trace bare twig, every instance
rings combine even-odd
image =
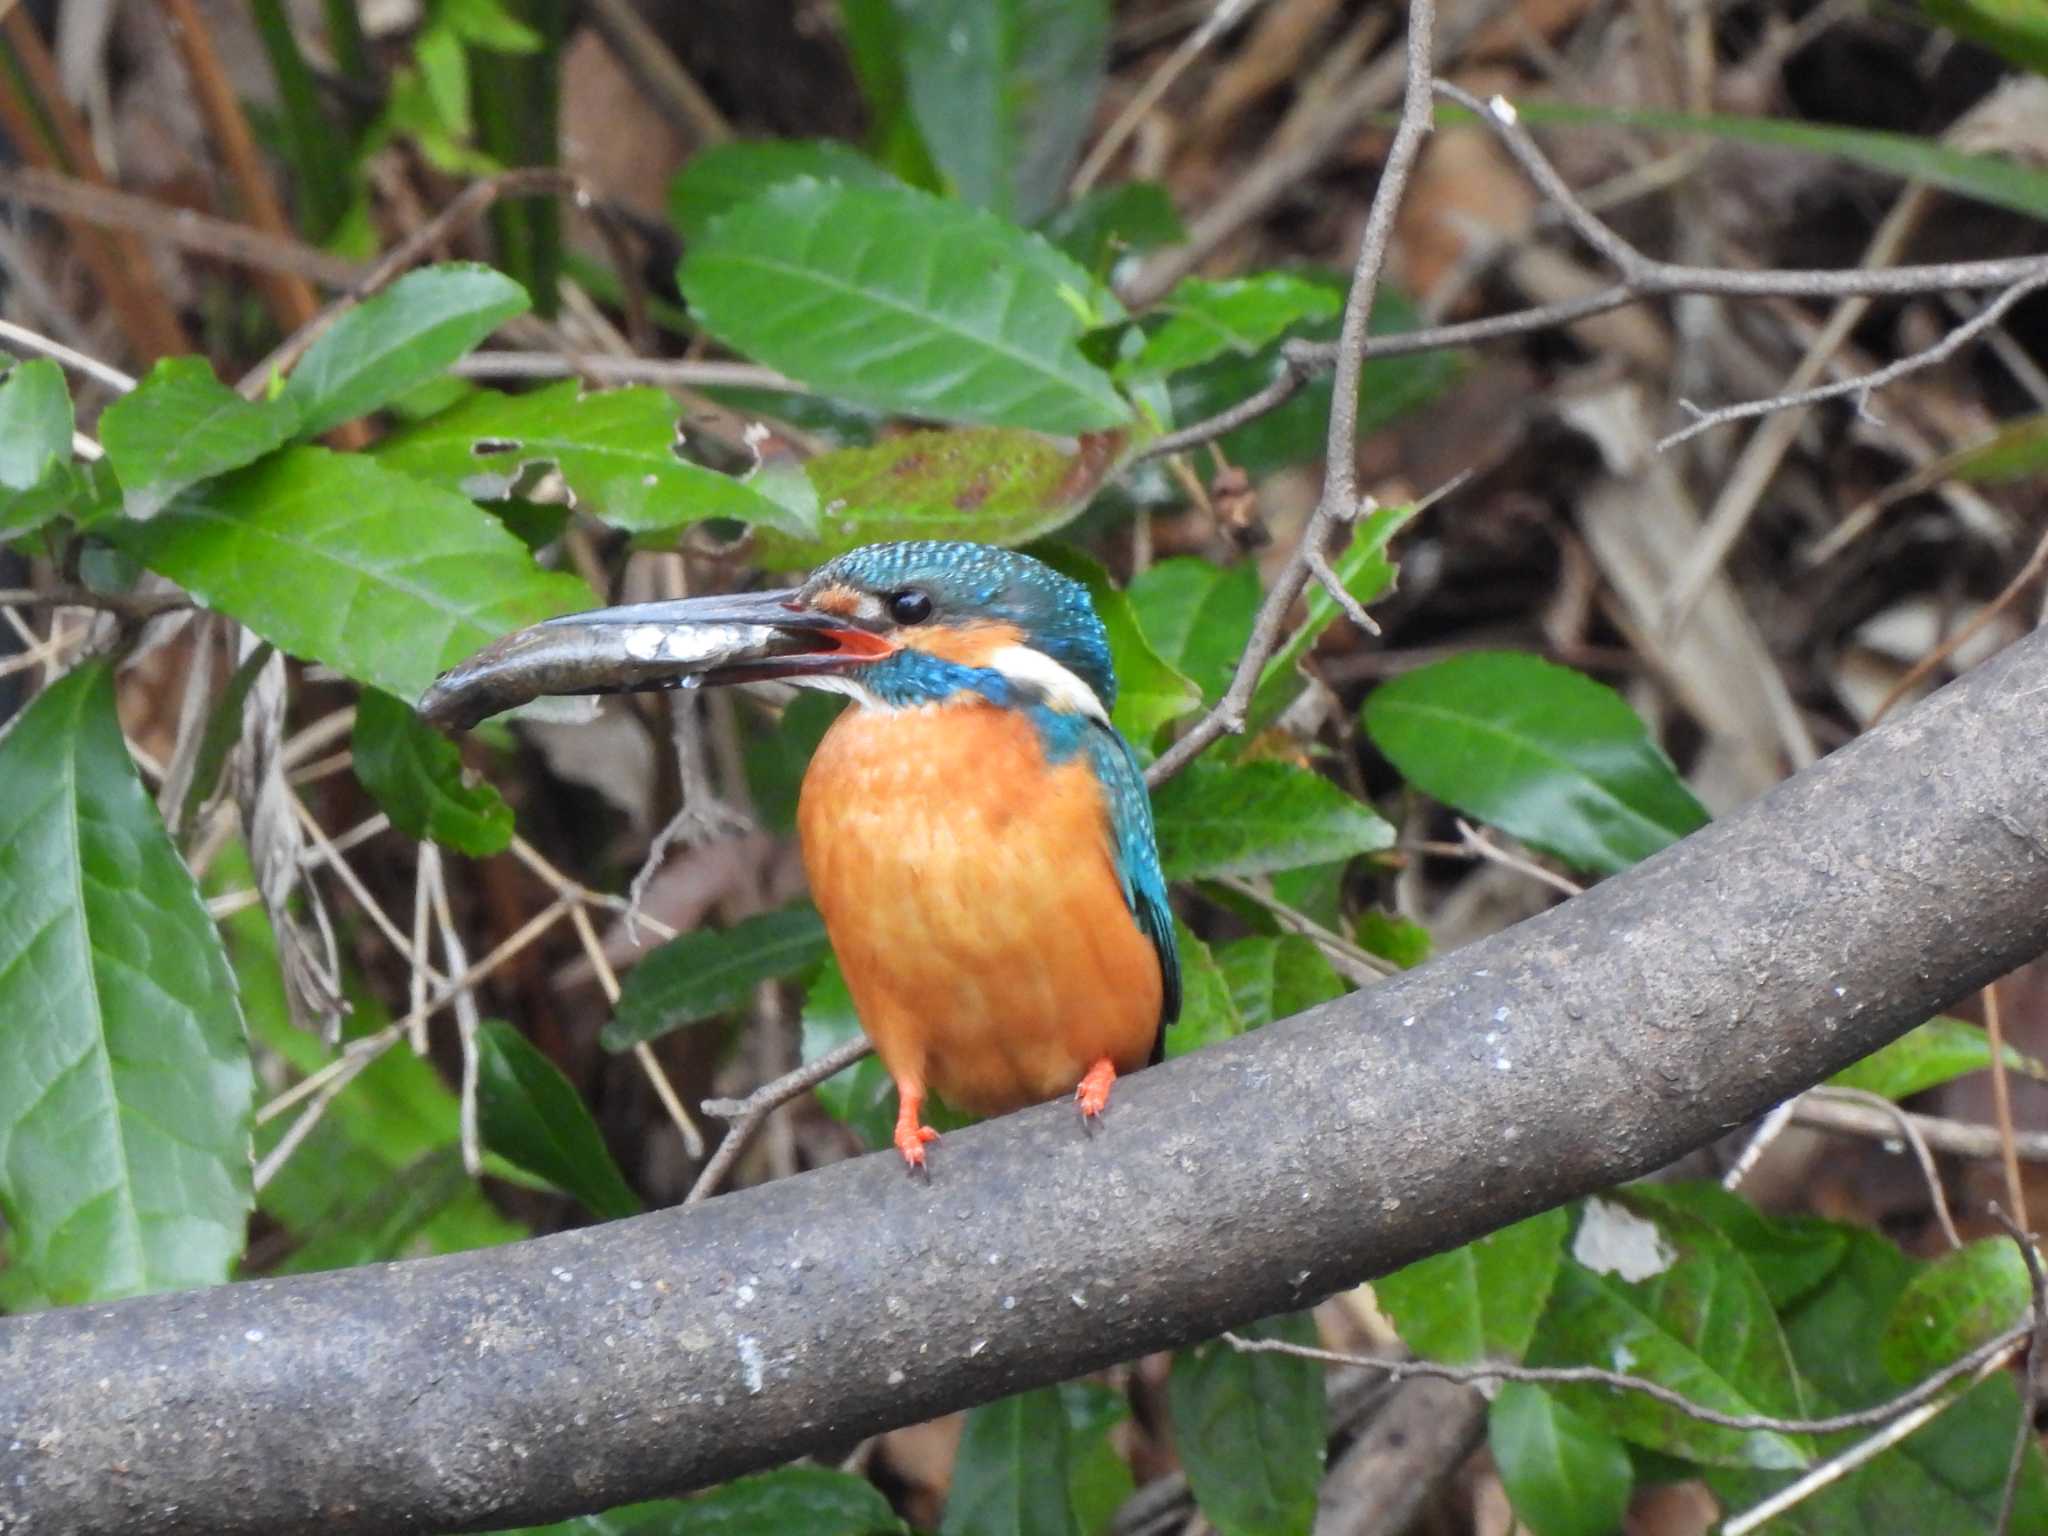
[[[2028,1338],[2032,1322],[2004,1330],[1897,1396],[1872,1407],[1821,1418],[1793,1418],[1754,1414],[1731,1414],[1705,1406],[1660,1383],[1618,1371],[1589,1366],[1532,1367],[1496,1362],[1454,1365],[1418,1359],[1395,1359],[1328,1350],[1277,1339],[1249,1339],[1227,1331],[1222,1338],[1243,1353],[1277,1353],[1328,1364],[1360,1366],[1382,1371],[1396,1380],[1419,1375],[1462,1383],[1521,1382],[1548,1385],[1595,1385],[1641,1394],[1704,1423],[1737,1431],[1805,1435],[1825,1434],[1890,1422],[1930,1403],[1945,1406],[1940,1394],[1959,1377],[1988,1375]]]
[[[611,356],[603,354],[483,350],[459,359],[448,371],[466,378],[546,378],[579,377],[601,384],[641,384],[685,388],[746,388],[808,394],[808,387],[773,370],[749,363]]]
[[[1896,1127],[1900,1137],[1912,1151],[1920,1167],[1937,1221],[1950,1248],[1958,1249],[1964,1244],[1954,1222],[1929,1142],[1918,1117],[1911,1115],[1897,1104],[1881,1095],[1860,1089],[1836,1086],[1818,1090],[1838,1099],[1868,1105],[1887,1116]],[[1796,1112],[1805,1097],[1787,1102]]]
[[[685,1205],[700,1202],[715,1193],[752,1136],[777,1108],[868,1056],[874,1048],[866,1036],[858,1036],[823,1056],[763,1085],[741,1100],[715,1099],[705,1101],[702,1107],[707,1114],[732,1122],[727,1133],[684,1200]]]
[[[140,624],[169,612],[194,607],[193,599],[181,592],[135,593],[109,593],[76,586],[62,585],[44,589],[0,589],[0,608],[89,608],[111,613],[127,623]]]
[[[2010,1527],[2027,1448],[2037,1440],[2035,1424],[2040,1404],[2041,1380],[2044,1363],[2048,1363],[2048,1281],[2036,1242],[2022,1220],[2016,1220],[1993,1203],[1990,1213],[2018,1248],[2029,1275],[2030,1291],[2029,1319],[2031,1334],[2022,1373],[2021,1410],[2002,1490],[1998,1513],[1993,1528],[1994,1536],[2005,1536]]]
[[[590,0],[587,9],[593,24],[611,52],[659,112],[690,139],[705,144],[725,143],[733,137],[733,130],[702,86],[688,73],[662,39],[628,0]]]
[[[2006,1070],[2005,1043],[1997,986],[1993,983],[1985,987],[1982,993],[1986,1032],[1991,1052],[1990,1071],[1995,1124],[1999,1135],[2003,1170],[2013,1218],[2023,1229],[2027,1224],[2027,1209],[2017,1150],[2009,1084]]]
[[[1218,883],[1264,908],[1284,927],[1299,936],[1309,939],[1355,985],[1366,986],[1396,972],[1398,967],[1327,928],[1278,899],[1251,880],[1225,876]]]
[[[1888,1104],[1885,1114],[1866,1107],[1846,1089],[1827,1086],[1810,1089],[1797,1100],[1796,1122],[1823,1130],[1881,1140],[1901,1139],[1898,1115],[1933,1152],[1985,1160],[2002,1157],[2001,1139],[1996,1127],[1912,1113]],[[2048,1132],[2016,1131],[2014,1138],[2015,1151],[2024,1162],[2048,1164]]]
[[[1137,127],[1182,74],[1206,48],[1241,18],[1257,0],[1219,0],[1200,26],[1184,38],[1154,72],[1095,143],[1073,177],[1070,194],[1077,199],[1087,193]]]
[[[703,1160],[706,1150],[702,1132],[683,1104],[650,1045],[644,1041],[636,1041],[633,1048],[634,1057],[682,1138],[686,1151],[693,1160]],[[615,1008],[621,995],[621,987],[589,915],[587,902],[579,898],[569,909],[573,926],[610,1005]]]
[[[17,324],[0,319],[0,340],[19,348],[51,358],[75,372],[80,373],[118,394],[124,394],[136,388],[137,379],[86,354]]]
[[[1873,711],[1869,723],[1874,726],[1912,689],[1974,637],[1999,614],[2009,607],[2048,566],[2048,532],[2044,534],[2023,566],[1993,600],[1906,671],[1887,692]]]

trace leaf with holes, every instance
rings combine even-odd
[[[1265,874],[1391,848],[1395,830],[1374,811],[1313,771],[1275,760],[1231,765],[1201,758],[1153,792],[1153,805],[1163,866],[1169,879],[1179,880]]]
[[[969,1412],[954,1465],[939,1536],[1081,1536],[1071,1499],[1069,1469],[1069,1419],[1057,1387],[1045,1387],[985,1404]]]
[[[703,239],[717,219],[775,187],[796,180],[888,187],[903,184],[874,160],[849,145],[835,140],[752,140],[713,145],[696,153],[670,183],[667,204],[671,221],[687,242]]]
[[[1831,1086],[1855,1088],[1897,1101],[1991,1066],[1993,1057],[1988,1034],[1975,1023],[1938,1015],[1828,1079]],[[2008,1046],[2004,1051],[2007,1069],[2037,1078],[2048,1077],[2048,1068]]]
[[[400,831],[415,839],[431,839],[474,858],[501,852],[513,839],[513,813],[490,783],[466,781],[459,748],[422,722],[410,706],[372,687],[363,691],[358,704],[352,742],[353,764],[356,776]]]
[[[109,405],[99,420],[99,436],[123,489],[125,514],[137,520],[151,519],[178,493],[205,480],[250,464],[289,441],[297,432],[300,415],[288,400],[248,401],[221,383],[203,357],[161,359],[134,391]]]
[[[1629,706],[1611,690],[1567,668],[1522,653],[1474,652],[1417,669],[1383,683],[1368,698],[1361,716],[1368,734],[1415,788],[1581,868],[1609,875],[1628,867],[1705,824],[1708,816]]]
[[[1635,1476],[1624,1442],[1535,1384],[1511,1382],[1503,1384],[1488,1413],[1488,1444],[1517,1518],[1536,1536],[1609,1536],[1622,1528]]]
[[[573,1197],[602,1220],[634,1215],[642,1208],[607,1150],[602,1135],[582,1099],[557,1067],[509,1023],[486,1019],[478,1033],[478,1126],[485,1146]]]
[[[1511,1225],[1457,1249],[1425,1258],[1375,1282],[1375,1297],[1392,1318],[1403,1342],[1419,1355],[1454,1365],[1486,1360],[1518,1362],[1529,1347],[1563,1259],[1563,1243],[1570,1225],[1570,1213],[1562,1206]]]
[[[901,56],[911,110],[934,161],[954,192],[965,200],[1027,222],[1055,204],[1091,125],[1107,62],[1111,18],[1106,0],[920,0],[916,5],[898,4]]]
[[[299,446],[187,492],[148,524],[110,523],[102,531],[130,555],[288,652],[333,666],[351,677],[405,699],[416,698],[435,675],[512,629],[591,604],[589,589],[577,578],[538,569],[529,551],[497,521],[465,498],[389,471],[367,457]]]
[[[1128,381],[1158,378],[1194,367],[1229,354],[1251,357],[1263,346],[1311,319],[1328,319],[1341,313],[1343,295],[1328,285],[1292,273],[1270,272],[1225,281],[1186,278],[1159,304],[1165,322],[1150,332],[1138,354],[1117,366],[1118,378]]]
[[[1069,445],[1033,432],[999,427],[902,433],[873,445],[829,451],[805,462],[795,497],[772,481],[761,481],[765,493],[788,497],[792,516],[816,509],[816,535],[795,538],[764,527],[756,538],[755,563],[774,569],[807,567],[865,543],[911,539],[951,539],[1014,546],[1054,531],[1076,517],[1100,487],[1128,462],[1132,440],[1122,432],[1090,434]]]
[[[133,768],[116,714],[112,668],[95,660],[69,673],[34,700],[0,747],[0,958],[0,1211],[9,1230],[10,1261],[44,1299],[62,1305],[224,1282],[243,1244],[252,1195],[248,1155],[254,1082],[232,973],[200,895]]]
[[[1117,307],[1086,272],[1042,240],[982,212],[911,190],[801,181],[778,186],[719,220],[685,258],[678,280],[698,322],[726,344],[820,390],[862,404],[911,415],[1059,433],[1082,433],[1127,425],[1133,409],[1077,347],[1082,334],[1117,317]]]
[[[619,1052],[683,1026],[717,1016],[747,1002],[760,982],[802,975],[829,952],[822,919],[807,902],[746,918],[726,930],[699,930],[683,934],[652,951],[628,974],[614,1017],[604,1028],[600,1038],[606,1050]]]
[[[1315,1362],[1278,1353],[1245,1353],[1220,1340],[1176,1352],[1169,1378],[1168,1393],[1175,1444],[1199,1509],[1221,1536],[1307,1536],[1314,1516],[1325,1455],[1326,1421],[1323,1368]],[[1244,1337],[1313,1346],[1319,1342],[1311,1315],[1304,1312],[1274,1317],[1237,1330]]]
[[[575,380],[567,380],[517,396],[479,389],[443,411],[393,434],[373,450],[383,467],[486,501],[508,498],[529,465],[555,465],[583,510],[629,532],[653,532],[708,518],[730,518],[802,538],[814,531],[814,522],[731,477],[677,457],[679,407],[664,390],[639,387],[583,393]]]
[[[1222,568],[1195,557],[1176,557],[1158,562],[1131,580],[1128,593],[1145,634],[1167,660],[1187,675],[1198,686],[1204,699],[1213,702],[1225,691],[1242,653],[1262,599],[1257,565],[1248,559]]]
[[[531,304],[524,287],[489,267],[468,263],[450,263],[412,271],[335,321],[291,372],[279,399],[300,415],[300,435],[310,439],[375,410],[435,376]]]

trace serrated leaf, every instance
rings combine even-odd
[[[116,713],[112,668],[97,660],[80,666],[35,698],[0,749],[0,955],[0,1209],[9,1230],[9,1260],[48,1301],[65,1305],[223,1281],[243,1246],[252,1193],[248,1155],[254,1084],[232,972],[198,894],[130,760]]]
[[[590,605],[589,589],[575,577],[539,570],[523,545],[498,522],[466,499],[385,469],[366,456],[298,446],[188,492],[148,524],[109,523],[104,534],[135,558],[177,582],[203,604],[226,613],[286,651],[333,666],[354,679],[406,699],[416,698],[436,674],[514,628]]]
[[[864,1479],[833,1468],[794,1464],[724,1484],[688,1499],[652,1501],[542,1527],[500,1532],[495,1536],[783,1536],[889,1536],[908,1531],[878,1489]]]
[[[421,721],[410,706],[376,689],[365,689],[359,701],[352,740],[354,774],[402,833],[415,839],[431,839],[472,857],[485,857],[509,847],[514,827],[513,813],[490,783],[466,781],[459,748]]]
[[[1567,1208],[1559,1207],[1509,1226],[1456,1249],[1426,1258],[1374,1282],[1374,1294],[1410,1349],[1427,1358],[1455,1365],[1485,1360],[1518,1362],[1528,1349],[1563,1260],[1563,1244],[1571,1222]]]
[[[483,501],[508,497],[529,465],[551,464],[559,470],[582,510],[630,532],[654,532],[709,518],[731,518],[803,538],[815,524],[741,481],[677,457],[679,407],[664,390],[636,387],[583,393],[577,381],[566,380],[518,396],[480,389],[438,414],[393,434],[375,449],[376,460],[385,467]]]
[[[486,1019],[478,1032],[478,1125],[485,1146],[578,1200],[595,1216],[608,1220],[636,1214],[642,1206],[627,1186],[583,1100],[555,1065],[509,1023]]]
[[[1831,1086],[1857,1088],[1897,1102],[1975,1071],[1989,1069],[1993,1059],[1989,1037],[1980,1026],[1950,1017],[1938,1015],[1828,1079]],[[2004,1054],[2008,1069],[2038,1078],[2048,1074],[2048,1068],[2008,1046]]]
[[[1166,322],[1148,334],[1138,354],[1118,365],[1119,379],[1134,380],[1164,377],[1230,354],[1251,358],[1268,343],[1297,329],[1307,319],[1328,319],[1341,313],[1343,297],[1329,285],[1290,273],[1271,272],[1227,280],[1183,279],[1159,305]]]
[[[291,440],[300,425],[297,408],[287,400],[249,402],[220,382],[204,357],[176,357],[161,359],[134,391],[109,405],[99,420],[99,436],[122,487],[126,515],[137,520],[151,519],[178,493],[213,476],[244,467]]]
[[[1199,690],[1152,647],[1141,627],[1129,597],[1112,584],[1105,569],[1092,558],[1066,545],[1041,545],[1031,552],[1054,569],[1085,584],[1108,635],[1117,685],[1117,698],[1111,722],[1134,746],[1149,742],[1160,727],[1196,708],[1201,702]]]
[[[1309,1536],[1325,1457],[1326,1415],[1322,1367],[1311,1361],[1277,1353],[1245,1353],[1220,1340],[1175,1353],[1168,1388],[1174,1442],[1199,1509],[1221,1536]],[[1310,1314],[1293,1312],[1236,1330],[1241,1336],[1313,1346],[1320,1343]]]
[[[1878,1344],[1880,1360],[1895,1381],[1905,1384],[1937,1370],[2022,1320],[2032,1300],[2028,1269],[2016,1245],[2004,1237],[1980,1239],[1941,1257],[1916,1274],[1901,1293]]]
[[[954,1465],[939,1536],[1081,1536],[1070,1496],[1068,1413],[1055,1386],[1018,1394],[975,1408],[968,1414]]]
[[[1804,1500],[1771,1527],[1804,1536],[1862,1536],[1877,1530],[1991,1534],[2019,1418],[2019,1401],[2011,1376],[2001,1372],[1973,1387],[1903,1442]],[[1910,1277],[1923,1268],[1876,1234],[1843,1228],[1848,1253],[1823,1287],[1785,1314],[1786,1334],[1809,1395],[1808,1412],[1829,1414],[1871,1407],[1897,1396],[1901,1386],[1880,1363],[1880,1338]],[[2048,1529],[2048,1473],[2038,1447],[2027,1447],[2011,1532]],[[1790,1481],[1789,1475],[1709,1469],[1708,1478],[1725,1510],[1744,1509]],[[1853,1428],[1819,1442],[1822,1455],[1839,1454],[1872,1432]]]
[[[1805,1409],[1790,1357],[1767,1294],[1739,1251],[1713,1228],[1672,1204],[1656,1204],[1654,1189],[1639,1186],[1625,1195],[1589,1201],[1570,1254],[1561,1266],[1527,1358],[1531,1365],[1597,1364],[1657,1382],[1704,1406],[1728,1413],[1799,1417]],[[1706,1423],[1642,1394],[1576,1386],[1554,1388],[1565,1403],[1626,1441],[1708,1465],[1775,1470],[1803,1467],[1812,1453],[1809,1440],[1766,1431],[1737,1431]],[[1599,1205],[1621,1212],[1608,1220],[1653,1220],[1661,1249],[1654,1269],[1605,1268],[1610,1260],[1589,1247],[1585,1228]]]
[[[1244,648],[1262,598],[1257,565],[1249,560],[1221,567],[1193,557],[1175,557],[1155,564],[1134,578],[1127,590],[1143,631],[1162,656],[1195,682],[1205,700],[1214,701],[1225,691]]]
[[[1304,685],[1298,665],[1343,610],[1319,582],[1312,582],[1307,590],[1304,620],[1264,665],[1248,712],[1249,730],[1265,729],[1299,696]],[[1418,510],[1413,504],[1376,509],[1360,521],[1347,548],[1329,562],[1342,588],[1360,603],[1370,605],[1394,585],[1397,570],[1386,554],[1388,544],[1413,518]]]
[[[1627,1448],[1617,1437],[1573,1410],[1537,1384],[1504,1382],[1488,1414],[1488,1444],[1516,1517],[1535,1536],[1610,1536],[1621,1529],[1635,1478]]]
[[[1129,424],[1133,410],[1076,345],[1086,331],[1115,317],[1115,306],[1089,275],[1044,241],[986,214],[912,190],[802,181],[782,185],[731,212],[694,246],[682,264],[678,281],[699,323],[729,346],[825,392],[877,408],[948,420],[1067,433],[1095,431]]]
[[[667,204],[671,221],[687,242],[703,239],[716,219],[782,183],[805,178],[819,182],[891,187],[903,184],[874,160],[849,145],[831,139],[737,141],[709,146],[695,154],[670,183]]]
[[[898,0],[901,56],[911,110],[934,161],[956,196],[1027,223],[1055,204],[1091,124],[1107,61],[1110,21],[1107,0]]]
[[[1199,759],[1153,792],[1153,806],[1163,866],[1169,880],[1262,874],[1385,850],[1394,842],[1394,829],[1371,809],[1313,771],[1273,760],[1230,765]]]
[[[1210,947],[1176,918],[1175,931],[1182,981],[1182,1009],[1178,1021],[1165,1032],[1165,1055],[1170,1059],[1241,1034],[1249,1026],[1239,1011],[1230,983],[1218,965]]]
[[[1581,869],[1607,874],[1625,869],[1706,823],[1708,816],[1620,695],[1570,669],[1518,652],[1474,652],[1417,669],[1383,683],[1368,697],[1360,718],[1373,741],[1414,787]]]
[[[1036,224],[1037,231],[1084,268],[1100,277],[1120,253],[1145,251],[1184,242],[1188,236],[1166,188],[1157,183],[1139,181],[1100,187],[1050,213]]]
[[[372,411],[432,377],[472,349],[506,321],[530,308],[530,298],[518,283],[491,268],[469,263],[452,263],[415,270],[338,319],[292,371],[279,398],[300,415],[300,436],[314,437]]]
[[[0,379],[0,538],[26,532],[58,514],[79,488],[71,469],[74,416],[63,373],[56,362],[41,358],[15,363]]]
[[[1348,987],[1313,942],[1297,934],[1237,939],[1215,950],[1216,964],[1231,993],[1234,1006],[1244,1029],[1254,1029],[1343,995]]]
[[[1004,427],[900,433],[872,445],[832,450],[804,462],[802,496],[789,506],[818,508],[816,536],[796,538],[762,528],[755,544],[755,562],[774,569],[807,567],[866,543],[911,539],[956,539],[1015,547],[1066,525],[1128,460],[1133,442],[1125,432],[1090,434],[1069,445],[1032,432]]]
[[[619,1052],[683,1026],[716,1016],[746,1003],[759,982],[803,974],[828,953],[823,920],[807,902],[746,918],[726,930],[695,930],[668,941],[645,956],[627,976],[613,1019],[602,1030],[601,1041],[606,1050]]]

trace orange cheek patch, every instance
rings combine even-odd
[[[901,631],[898,638],[900,644],[957,664],[979,668],[988,666],[996,652],[1023,642],[1023,632],[1014,625],[992,622],[980,622],[947,628],[912,628]]]

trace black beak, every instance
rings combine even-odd
[[[437,678],[418,702],[419,713],[431,723],[464,730],[489,716],[546,695],[588,695],[747,681],[836,669],[884,653],[886,645],[838,618],[796,605],[796,588],[619,606],[555,618],[508,635]]]

